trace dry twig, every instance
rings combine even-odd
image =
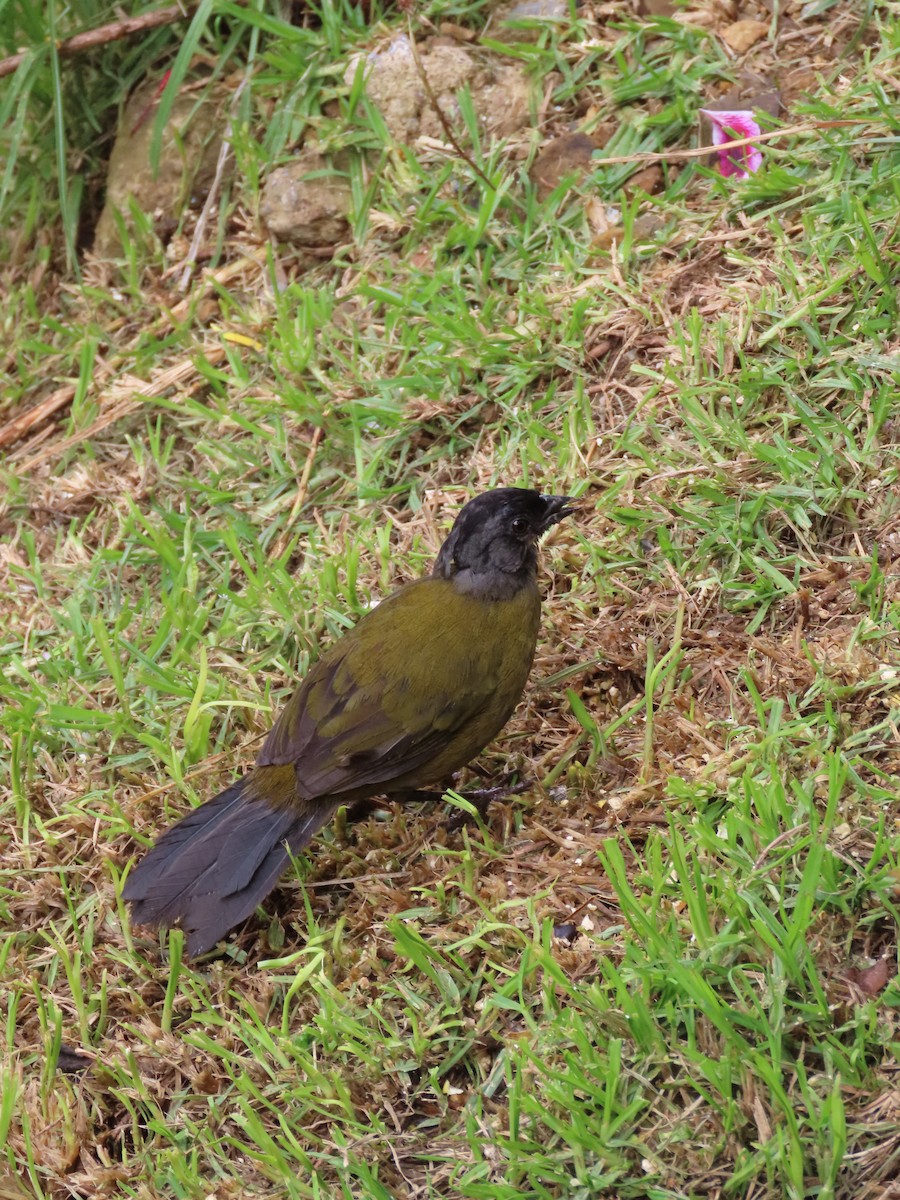
[[[58,56],[72,56],[90,49],[190,17],[196,5],[192,4],[176,4],[164,9],[148,12],[134,17],[124,18],[72,36],[59,42],[56,47]],[[24,51],[0,60],[0,78],[15,72],[21,64],[32,56],[33,51]]]
[[[287,544],[293,524],[307,496],[310,477],[317,450],[324,433],[323,429],[320,425],[314,431],[305,463],[299,482],[297,491],[285,529],[277,540],[273,549],[269,556],[269,561],[276,559],[282,554]],[[323,413],[323,420],[328,412],[327,408]]]
[[[208,221],[216,203],[227,163],[232,153],[233,117],[250,75],[246,74],[235,92],[231,105],[231,112],[224,133],[218,156],[214,178],[197,222],[189,249],[184,270],[178,285],[180,291],[185,293],[197,263],[197,258]]]
[[[408,20],[408,36],[415,65],[424,89],[435,114],[448,140],[458,155],[487,185],[491,190],[495,191],[495,185],[485,172],[463,148],[456,137],[451,125],[441,107],[420,58],[413,33],[411,20]]]
[[[591,160],[591,169],[601,166],[631,164],[648,164],[705,157],[714,149],[717,154],[721,152],[783,137],[812,133],[822,130],[858,125],[871,125],[880,123],[866,118],[808,122],[766,131],[746,137],[719,144],[714,147],[707,145],[690,149],[674,150],[657,153],[641,153],[630,155],[604,157]]]

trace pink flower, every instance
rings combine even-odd
[[[726,110],[718,111],[701,109],[700,114],[708,118],[712,127],[713,145],[718,146],[737,139],[759,135],[761,131],[751,110]],[[718,168],[723,176],[736,176],[742,179],[748,178],[750,173],[757,171],[762,163],[762,153],[756,144],[750,143],[743,146],[718,152]]]

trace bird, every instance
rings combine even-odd
[[[189,957],[206,953],[252,913],[274,887],[292,857],[304,849],[340,808],[383,795],[402,799],[447,778],[471,761],[502,729],[521,699],[532,665],[539,630],[538,543],[544,533],[574,511],[571,498],[518,487],[498,487],[477,495],[461,508],[429,574],[401,586],[376,605],[317,659],[276,720],[251,770],[169,828],[128,875],[122,893],[131,906],[132,924],[154,927],[181,925]]]

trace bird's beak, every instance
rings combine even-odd
[[[568,496],[546,495],[542,493],[541,498],[545,506],[545,516],[540,529],[542,534],[576,510],[572,506],[573,498]]]

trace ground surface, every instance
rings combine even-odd
[[[517,43],[487,42],[474,52],[524,66],[533,89],[530,124],[505,140],[472,141],[480,122],[463,95],[444,132],[400,146],[344,75],[352,56],[411,28],[424,41],[445,12],[285,24],[267,16],[255,33],[231,180],[185,292],[178,291],[197,210],[161,242],[139,225],[121,271],[85,259],[82,283],[62,265],[53,233],[25,221],[3,264],[5,462],[0,468],[0,700],[3,946],[0,955],[7,1044],[0,1114],[9,1195],[179,1197],[888,1197],[900,1170],[896,950],[900,503],[898,413],[898,15],[888,5],[814,4],[662,11],[590,5]],[[179,938],[131,928],[119,896],[124,871],[161,828],[251,764],[261,735],[309,661],[374,599],[425,570],[459,503],[499,482],[576,493],[583,508],[544,548],[544,623],[532,684],[515,718],[478,764],[489,776],[526,772],[536,783],[458,834],[435,808],[387,809],[352,827],[340,818],[219,955],[184,963]],[[737,87],[746,104],[775,87],[797,132],[766,144],[763,170],[745,182],[724,181],[699,159],[602,164],[538,202],[526,175],[541,145],[578,124],[610,158],[697,146],[698,108]],[[352,205],[344,239],[313,254],[268,241],[257,219],[261,176],[311,129],[325,148],[349,153]],[[447,20],[477,35],[488,14],[458,6]],[[48,420],[22,417],[69,388]],[[760,22],[740,52],[736,21]]]

